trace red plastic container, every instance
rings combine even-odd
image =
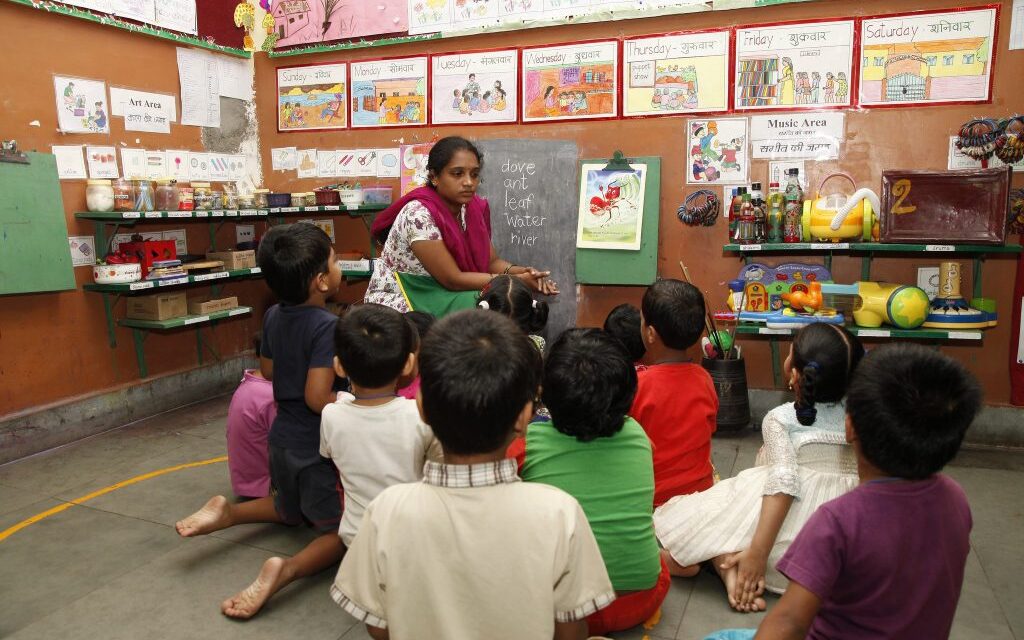
[[[175,240],[152,240],[148,241],[121,243],[118,248],[126,254],[133,255],[139,258],[142,271],[142,275],[144,279],[155,261],[177,259]]]

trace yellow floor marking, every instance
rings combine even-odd
[[[227,461],[227,456],[221,456],[211,459],[179,465],[154,471],[119,482],[57,506],[26,519],[1,532],[0,533],[0,542],[26,527],[65,510],[116,490],[146,480],[180,470],[208,465]]]

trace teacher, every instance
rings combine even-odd
[[[519,278],[532,290],[547,295],[558,294],[557,284],[549,279],[550,272],[513,264],[499,257],[491,241],[490,209],[486,200],[476,195],[483,158],[478,149],[464,137],[450,136],[436,142],[429,153],[427,164],[428,184],[411,191],[379,215],[371,226],[372,238],[383,245],[380,258],[375,260],[371,279],[364,302],[382,304],[403,312],[421,310],[440,316],[455,310],[475,306],[477,293],[497,275],[508,274]]]

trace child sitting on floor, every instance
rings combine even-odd
[[[325,407],[322,413],[320,455],[331,458],[338,470],[344,494],[344,507],[338,535],[346,545],[350,545],[358,530],[366,506],[384,489],[392,484],[420,481],[427,452],[434,439],[432,431],[421,421],[415,401],[399,397],[396,393],[397,379],[414,371],[417,339],[414,327],[401,313],[383,305],[366,304],[354,307],[338,321],[335,333],[336,357],[334,363],[336,374],[350,381],[351,393],[340,392],[336,402]]]
[[[419,348],[425,338],[436,320],[435,316],[429,313],[421,311],[408,311],[404,315],[412,324],[415,328],[418,334],[416,351],[417,358]],[[414,367],[414,369],[409,376],[403,376],[400,380],[398,393],[401,397],[414,400],[420,386],[420,380],[418,372],[418,367]]]
[[[784,366],[797,401],[776,407],[765,416],[762,426],[764,444],[758,455],[756,465],[699,493],[675,497],[656,511],[654,519],[658,538],[664,548],[663,557],[677,575],[694,575],[700,562],[713,559],[713,566],[725,582],[729,604],[740,611],[764,610],[763,588],[781,594],[788,581],[773,568],[818,506],[849,491],[857,485],[856,464],[853,450],[846,445],[844,397],[848,383],[865,350],[858,339],[840,326],[821,323],[806,326],[796,334]]]
[[[613,308],[606,318],[603,327],[606,332],[621,343],[629,355],[637,372],[642,371],[648,368],[642,361],[646,351],[641,333],[641,326],[640,310],[632,304],[624,303]]]
[[[963,488],[939,471],[956,455],[966,431],[980,407],[982,395],[977,381],[958,363],[943,354],[920,345],[892,344],[873,350],[860,365],[848,390],[846,434],[856,453],[860,485],[852,491],[821,506],[808,521],[777,566],[790,580],[789,588],[759,626],[757,639],[949,638],[962,586],[973,518]]]
[[[244,372],[242,381],[234,393],[229,406],[226,423],[226,439],[229,472],[233,491],[238,497],[253,498],[269,496],[270,485],[267,438],[270,427],[276,415],[277,409],[273,394],[272,382],[263,376],[259,369],[251,369]],[[256,354],[260,353],[260,341],[258,335],[255,340]]]
[[[314,224],[298,223],[272,227],[260,242],[257,259],[268,285],[280,301],[264,314],[260,369],[271,382],[279,409],[268,436],[272,496],[232,505],[222,495],[211,498],[200,510],[175,524],[182,538],[211,533],[238,524],[268,522],[297,525],[307,521],[320,535],[296,555],[288,558],[272,557],[267,560],[255,581],[247,588],[222,603],[222,613],[233,618],[251,618],[273,594],[297,578],[313,574],[339,561],[345,548],[336,532],[341,519],[341,497],[338,492],[336,471],[330,460],[322,458],[318,452],[321,410],[336,398],[333,386],[335,380],[333,334],[337,318],[325,309],[326,301],[339,290],[342,274],[328,236]]]
[[[522,332],[528,335],[543,354],[545,346],[545,339],[539,335],[546,325],[549,311],[549,305],[545,301],[536,300],[528,287],[520,278],[509,275],[497,275],[481,291],[478,297],[478,304],[480,308],[496,311],[512,319]]]
[[[672,279],[656,281],[646,290],[641,307],[641,330],[647,352],[644,359],[649,368],[638,373],[638,390],[629,414],[642,426],[653,444],[655,484],[654,507],[660,506],[672,497],[706,490],[712,486],[714,471],[711,462],[711,437],[716,428],[718,400],[710,375],[698,364],[693,364],[686,351],[697,342],[704,328],[705,303],[700,291],[691,284]]]
[[[516,439],[509,452],[520,461],[523,481],[544,483],[565,490],[580,502],[596,538],[617,598],[609,607],[588,616],[589,633],[597,635],[623,630],[642,624],[657,612],[671,585],[668,567],[660,558],[652,521],[654,478],[651,444],[641,426],[626,415],[636,390],[636,374],[631,359],[615,339],[598,329],[567,329],[550,348],[544,366],[543,399],[551,414],[551,422],[530,423],[524,438]]]
[[[575,499],[555,487],[518,481],[515,460],[504,458],[509,443],[526,429],[539,386],[540,356],[529,340],[504,316],[479,310],[468,310],[449,315],[436,324],[420,350],[421,390],[418,402],[423,419],[431,425],[444,450],[445,464],[426,462],[423,482],[394,485],[384,490],[367,508],[360,530],[343,561],[330,594],[340,606],[365,624],[374,639],[523,640],[577,639],[586,637],[586,617],[610,603],[615,597],[587,518]]]

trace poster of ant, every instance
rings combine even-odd
[[[629,170],[620,169],[608,170],[605,163],[582,164],[576,247],[627,250],[640,250],[646,183],[646,166],[642,164],[631,164]]]

